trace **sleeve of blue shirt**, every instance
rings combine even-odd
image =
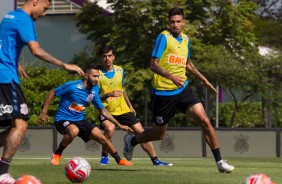
[[[161,58],[161,57],[165,50],[167,45],[167,41],[165,35],[163,34],[159,34],[155,41],[154,46],[152,53],[151,57],[152,56],[154,58]],[[190,60],[190,39],[188,42],[188,54],[187,56]]]
[[[189,38],[188,45],[188,56],[187,56],[189,60],[190,58],[190,40]]]
[[[161,58],[162,55],[166,48],[167,42],[166,38],[164,34],[159,34],[155,41],[152,53],[151,57],[152,56],[154,58]]]
[[[122,69],[122,86],[124,86],[124,80],[125,76],[124,69]]]
[[[62,85],[56,88],[55,88],[54,92],[55,90],[55,96],[59,97],[61,96],[72,92],[73,86],[71,82],[66,82],[68,83],[65,83]]]
[[[26,44],[31,41],[38,41],[37,37],[34,23],[32,19],[28,16],[23,16],[19,21],[18,29],[21,40]]]
[[[98,85],[96,85],[91,89],[94,90],[95,93],[93,98],[92,102],[96,109],[97,108],[99,110],[103,109],[104,107],[104,105],[103,105],[101,100],[99,94],[100,89]]]

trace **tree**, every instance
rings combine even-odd
[[[126,86],[131,95],[130,97],[140,114],[143,114],[148,104],[143,104],[149,99],[148,94],[148,86],[150,86],[150,79],[152,74],[149,69],[150,55],[153,46],[154,40],[159,33],[167,27],[167,13],[169,9],[175,6],[182,7],[186,13],[187,25],[184,30],[190,37],[192,44],[192,59],[201,72],[213,83],[226,87],[234,101],[234,108],[232,120],[232,126],[235,126],[236,109],[240,108],[239,102],[245,101],[258,92],[264,91],[263,86],[258,84],[259,79],[267,80],[266,77],[258,73],[261,59],[258,55],[257,46],[257,39],[254,31],[254,27],[256,4],[250,1],[241,1],[236,5],[227,0],[212,1],[192,0],[183,1],[177,0],[144,0],[140,1],[126,0],[108,0],[108,3],[112,3],[111,7],[113,13],[106,12],[95,3],[87,3],[82,7],[81,11],[77,16],[77,26],[81,32],[87,34],[89,40],[93,40],[93,44],[90,54],[84,53],[78,54],[74,62],[80,63],[90,58],[94,61],[99,59],[96,53],[100,46],[107,44],[112,45],[116,51],[116,64],[123,66],[126,72]],[[235,94],[235,91],[240,91],[245,95],[242,99],[238,99]],[[200,88],[198,83],[194,81],[193,77],[189,76],[196,89]]]
[[[257,18],[255,22],[255,33],[258,39],[259,45],[268,47],[274,49],[282,51],[282,33],[281,35],[282,25],[280,21],[263,18]]]

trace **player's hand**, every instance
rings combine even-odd
[[[131,106],[130,105],[130,109],[132,113],[136,116],[136,112],[134,108]]]
[[[18,74],[21,79],[23,79],[27,78],[28,80],[29,77],[26,73],[23,67],[19,64],[18,67]]]
[[[121,128],[123,130],[128,132],[129,133],[133,133],[133,130],[129,127],[124,125],[120,125],[119,128]]]
[[[179,76],[173,75],[171,74],[169,78],[175,85],[179,87],[184,86],[185,79]]]
[[[207,88],[211,90],[214,94],[217,94],[218,92],[215,88],[210,82],[206,81],[204,84]]]
[[[44,124],[44,123],[48,121],[49,117],[48,117],[47,113],[41,112],[41,113],[38,119],[40,123]]]
[[[64,64],[64,69],[71,71],[75,71],[76,72],[81,76],[85,77],[85,73],[84,72],[79,66],[72,64]]]
[[[122,91],[120,90],[114,90],[108,93],[109,95],[109,97],[120,97],[122,95]]]

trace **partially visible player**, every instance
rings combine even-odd
[[[101,75],[98,83],[100,90],[100,97],[106,109],[112,114],[114,118],[118,120],[121,124],[129,126],[134,132],[134,134],[138,134],[143,132],[144,130],[140,122],[136,117],[136,113],[129,99],[124,86],[124,72],[123,68],[113,64],[115,57],[114,51],[113,47],[107,45],[99,49],[99,55],[103,64],[100,68],[100,73]],[[157,156],[152,143],[151,142],[141,143],[141,145],[144,151],[148,154],[152,161],[153,165],[160,166],[172,166],[172,164],[170,163],[160,161]],[[104,131],[105,136],[106,136],[110,142],[115,130],[115,125],[108,119],[101,114],[99,118],[101,125],[101,127]],[[100,163],[102,165],[108,165],[109,158],[108,157],[108,153],[103,145],[102,153],[102,157]]]
[[[45,12],[50,5],[50,0],[27,0],[21,9],[20,9],[7,13],[2,20],[0,26],[0,110],[0,126],[8,128],[0,133],[0,147],[4,146],[2,157],[0,164],[0,183],[10,184],[15,182],[15,180],[8,172],[9,166],[25,133],[28,126],[27,122],[29,118],[27,105],[20,86],[20,81],[18,76],[25,73],[20,72],[22,68],[19,66],[20,73],[18,74],[19,56],[23,47],[27,45],[31,53],[35,56],[44,61],[61,67],[67,70],[75,71],[81,75],[85,75],[79,66],[64,63],[43,50],[39,45],[35,28],[35,21],[42,16],[45,16]]]
[[[100,111],[102,115],[106,117],[118,127],[125,131],[132,132],[132,130],[127,126],[122,125],[115,119],[112,116],[106,109],[103,105],[99,97],[98,88],[97,84],[99,77],[99,69],[98,65],[91,64],[86,67],[85,73],[85,77],[81,80],[77,80],[68,82],[50,91],[45,101],[44,106],[40,115],[39,118],[42,122],[46,122],[48,118],[47,114],[49,106],[54,96],[60,97],[60,101],[58,109],[55,116],[55,121],[54,123],[58,132],[63,135],[63,137],[58,148],[52,156],[51,161],[51,165],[59,165],[62,153],[67,146],[71,143],[76,136],[79,136],[85,143],[91,139],[92,139],[98,142],[103,145],[107,151],[115,160],[119,165],[124,165],[128,166],[133,164],[125,159],[121,159],[114,146],[92,122],[88,121],[85,117],[85,109],[87,105],[92,102],[96,108]]]
[[[219,171],[229,173],[234,170],[234,166],[227,164],[221,157],[219,146],[215,131],[211,124],[210,120],[206,114],[202,104],[196,95],[192,91],[189,84],[189,80],[187,80],[186,72],[189,72],[202,81],[205,86],[213,92],[217,93],[216,89],[212,85],[197,69],[192,62],[190,58],[190,41],[187,35],[182,32],[185,22],[183,9],[176,7],[169,10],[168,15],[168,20],[169,30],[164,31],[157,37],[152,54],[150,65],[151,70],[154,72],[152,83],[153,86],[151,99],[153,108],[153,129],[149,129],[134,137],[130,134],[126,135],[125,138],[124,154],[126,158],[131,158],[134,146],[140,143],[163,139],[170,120],[174,116],[177,109],[191,117],[201,126],[206,141],[210,147],[215,159],[216,164]]]

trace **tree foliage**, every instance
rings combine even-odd
[[[265,95],[267,90],[274,86],[268,82],[270,79],[269,73],[265,72],[265,59],[258,55],[257,44],[257,37],[254,31],[256,18],[254,11],[257,10],[257,4],[252,1],[243,0],[236,4],[231,3],[231,1],[223,0],[214,1],[212,0],[189,0],[185,1],[175,0],[144,0],[140,1],[126,0],[107,0],[111,5],[112,12],[107,12],[95,3],[86,3],[82,8],[76,19],[79,30],[83,33],[87,34],[87,38],[94,42],[89,52],[79,53],[73,61],[83,66],[90,57],[93,61],[100,61],[96,53],[99,48],[106,44],[112,45],[116,51],[116,59],[115,63],[125,68],[126,76],[126,88],[135,107],[142,117],[144,110],[149,104],[143,104],[149,100],[148,92],[150,84],[151,73],[149,69],[150,55],[156,35],[167,28],[167,13],[169,9],[175,6],[182,7],[185,12],[187,23],[183,31],[189,35],[192,43],[192,49],[191,51],[192,59],[199,70],[214,84],[218,84],[226,89],[227,93],[233,101],[233,115],[231,119],[231,126],[236,124],[236,113],[243,102],[253,99],[259,94]],[[188,74],[191,81],[195,89],[200,89],[200,83]],[[269,62],[267,68],[276,68],[279,63]],[[179,121],[186,121],[180,117]],[[241,95],[236,95],[239,91]]]
[[[281,32],[282,28],[282,23],[277,21],[278,20],[274,20],[263,18],[257,18],[255,22],[255,32],[259,42],[259,45],[265,46],[274,49],[282,51],[282,36]]]

